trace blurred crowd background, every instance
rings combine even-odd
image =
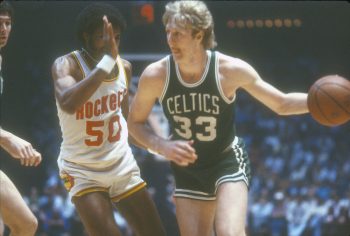
[[[350,123],[336,127],[325,127],[314,121],[310,115],[279,117],[243,91],[239,91],[237,98],[237,132],[244,139],[248,147],[253,176],[249,194],[249,213],[247,221],[248,236],[306,236],[350,236]],[[14,182],[39,220],[38,236],[84,236],[85,232],[59,177],[56,162],[61,141],[50,69],[55,58],[81,47],[75,36],[75,17],[89,1],[12,1],[15,11],[15,19],[9,43],[2,51],[3,61],[4,93],[1,106],[2,112],[1,122],[4,128],[31,142],[43,155],[43,162],[38,168],[24,168],[1,149],[1,167]],[[350,79],[350,27],[350,4],[346,2],[292,2],[206,1],[214,17],[218,45],[217,50],[245,60],[253,66],[265,80],[286,92],[298,91],[307,92],[312,83],[324,75],[337,74]],[[121,41],[121,55],[133,64],[133,78],[130,93],[130,100],[136,90],[139,76],[146,65],[168,54],[164,29],[161,22],[165,1],[115,1],[110,3],[119,7],[128,24]],[[164,158],[152,155],[145,151],[133,146],[133,151],[149,190],[156,203],[169,236],[179,235],[176,223],[172,195],[174,183],[169,164]],[[160,135],[168,135],[168,127],[160,107],[155,106],[149,122]],[[122,217],[115,211],[115,217],[125,236],[131,236],[132,232]]]

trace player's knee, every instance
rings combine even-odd
[[[28,222],[27,223],[27,228],[28,232],[32,232],[33,234],[34,235],[37,230],[38,226],[38,221],[36,217],[32,217],[32,219]]]
[[[34,235],[36,231],[38,226],[38,221],[37,219],[34,215],[30,217],[23,223],[23,228],[24,228],[26,229],[22,231],[28,232],[28,235]]]
[[[162,226],[158,225],[147,225],[149,226],[145,226],[137,228],[133,228],[133,229],[137,235],[152,236],[156,235],[159,236],[165,236],[166,234],[165,230]]]
[[[113,219],[108,219],[102,222],[95,222],[95,224],[90,224],[92,225],[87,226],[89,233],[89,234],[93,235],[97,235],[112,236],[120,235],[120,233],[119,229],[117,225]]]
[[[38,222],[35,216],[34,215],[25,219],[18,223],[10,225],[9,226],[11,233],[11,235],[26,235],[30,236],[34,236],[38,226]]]
[[[244,227],[236,226],[228,224],[219,224],[221,225],[216,225],[216,235],[219,236],[246,236]]]

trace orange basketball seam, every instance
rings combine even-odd
[[[328,121],[326,122],[330,122],[328,123],[333,125],[334,124],[336,124],[330,120],[325,113],[321,107],[319,103],[319,101],[317,96],[317,92],[321,90],[323,92],[318,86],[318,90],[316,90],[314,94],[316,105],[318,108],[319,114],[321,114],[324,119]]]
[[[328,97],[338,105],[338,107],[339,107],[343,110],[348,114],[350,115],[350,112],[349,112],[345,109],[341,103],[340,103],[335,99],[326,91],[320,87],[319,90],[320,91],[326,95],[328,96],[326,97]],[[337,85],[338,87],[338,84],[334,84],[336,83],[332,84],[333,85]],[[340,85],[339,87],[341,87]]]

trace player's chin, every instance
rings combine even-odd
[[[183,55],[179,52],[172,52],[172,55],[174,59],[176,62],[181,60],[182,56]]]

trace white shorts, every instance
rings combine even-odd
[[[112,201],[116,202],[132,194],[146,186],[146,184],[140,176],[140,170],[130,150],[126,154],[126,155],[119,159],[112,165],[101,168],[96,168],[71,162],[61,159],[58,160],[59,173],[65,187],[69,193],[70,198],[74,197],[78,197],[91,192],[100,192],[100,191],[108,193]]]

